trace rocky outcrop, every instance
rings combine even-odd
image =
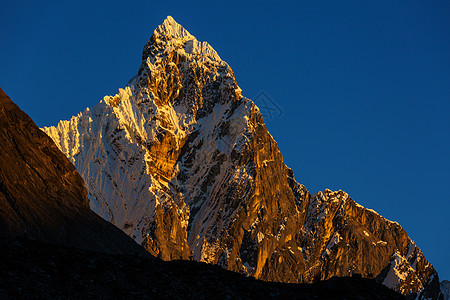
[[[84,182],[75,168],[47,135],[41,131],[27,115],[0,89],[0,237],[24,237],[49,243],[110,253],[142,253],[141,247],[115,227],[99,217],[89,209],[87,194],[84,186]]]
[[[291,282],[312,282],[338,276],[360,275],[367,278],[374,278],[385,285],[412,297],[419,293],[436,298],[439,292],[439,282],[436,272],[402,227],[357,204],[344,192],[325,191],[311,195],[306,188],[295,180],[293,172],[285,164],[276,143],[266,128],[261,113],[252,101],[242,96],[231,69],[206,42],[200,42],[169,16],[155,31],[144,48],[142,63],[136,76],[114,96],[107,96],[98,104],[67,121],[61,121],[57,127],[47,127],[43,129],[69,158],[80,172],[88,187],[91,209],[123,230],[152,253],[166,260],[191,257],[195,260],[219,265],[227,269],[270,281]]]

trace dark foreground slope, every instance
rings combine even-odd
[[[113,225],[105,221],[90,210],[83,180],[70,162],[59,150],[51,139],[37,127],[30,117],[25,114],[0,88],[0,237],[7,237],[24,236],[28,238],[57,244],[109,253],[144,253],[141,247]]]
[[[311,299],[405,299],[402,295],[372,280],[358,277],[335,277],[325,281],[312,284],[292,284],[264,282],[223,269],[217,266],[190,261],[177,261],[165,262],[159,259],[125,255],[112,255],[58,246],[50,246],[39,242],[23,240],[4,240],[0,241],[0,292],[0,299],[14,298],[79,299],[94,298],[107,299],[111,298],[154,299]]]

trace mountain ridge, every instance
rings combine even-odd
[[[24,113],[0,87],[0,139],[1,143],[0,152],[0,237],[23,237],[44,242],[109,253],[134,253],[146,254],[141,247],[119,230],[89,210],[87,192],[84,188],[84,182],[73,165],[69,161],[59,150],[51,139],[36,126],[29,116]]]
[[[121,231],[89,210],[87,196],[82,179],[68,159],[60,152],[50,138],[40,131],[30,118],[14,104],[0,88],[0,140],[2,144],[0,151],[0,257],[0,295],[1,299],[43,298],[48,299],[59,298],[70,299],[91,298],[114,299],[126,297],[138,298],[207,299],[214,297],[242,299],[280,298],[305,299],[323,298],[370,299],[405,299],[401,295],[372,280],[358,277],[336,278],[310,285],[268,283],[225,270],[217,266],[191,261],[180,261],[164,262],[151,256]]]
[[[47,127],[43,129],[78,168],[87,185],[91,208],[141,243],[152,254],[167,260],[192,257],[196,260],[217,264],[227,269],[248,274],[265,280],[289,282],[310,282],[336,275],[361,274],[366,277],[375,278],[389,287],[408,295],[420,293],[437,297],[435,270],[400,226],[357,204],[346,193],[326,190],[312,195],[294,179],[294,174],[285,164],[276,143],[264,124],[261,113],[252,101],[242,96],[231,69],[206,42],[201,43],[169,16],[156,30],[144,48],[142,63],[136,76],[114,96],[107,96],[98,104],[68,121],[61,121],[57,127]]]

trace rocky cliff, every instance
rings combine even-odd
[[[169,16],[154,32],[144,49],[139,73],[114,96],[107,96],[91,109],[87,109],[68,121],[62,121],[56,126],[43,129],[75,165],[85,181],[89,194],[90,206],[97,213],[123,230],[154,255],[166,260],[191,258],[269,281],[292,282],[312,282],[338,276],[358,274],[377,281],[406,295],[437,298],[439,293],[439,280],[435,270],[400,225],[385,219],[376,213],[357,204],[345,192],[328,190],[312,194],[294,178],[293,172],[285,164],[275,141],[266,128],[261,113],[252,101],[242,96],[231,68],[208,43],[199,41]]]
[[[4,238],[23,237],[44,242],[110,253],[143,253],[140,246],[122,232],[98,216],[90,210],[86,191],[83,180],[75,168],[47,135],[41,131],[27,115],[0,89],[0,237]]]

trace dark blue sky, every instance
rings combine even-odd
[[[175,1],[142,2],[108,1],[3,1],[0,13],[0,85],[22,109],[30,115],[39,126],[52,125],[96,104],[105,94],[113,94],[138,72],[143,47],[155,28],[167,15],[171,15],[201,41],[208,41],[231,66],[244,95],[253,99],[263,90],[271,99],[267,104],[281,112],[266,117],[266,123],[284,155],[285,161],[294,171],[297,179],[313,192],[327,188],[345,190],[359,203],[402,225],[438,271],[442,279],[450,279],[450,163],[450,1],[297,1],[284,5],[270,1],[247,2]],[[261,97],[255,101],[264,107]]]

